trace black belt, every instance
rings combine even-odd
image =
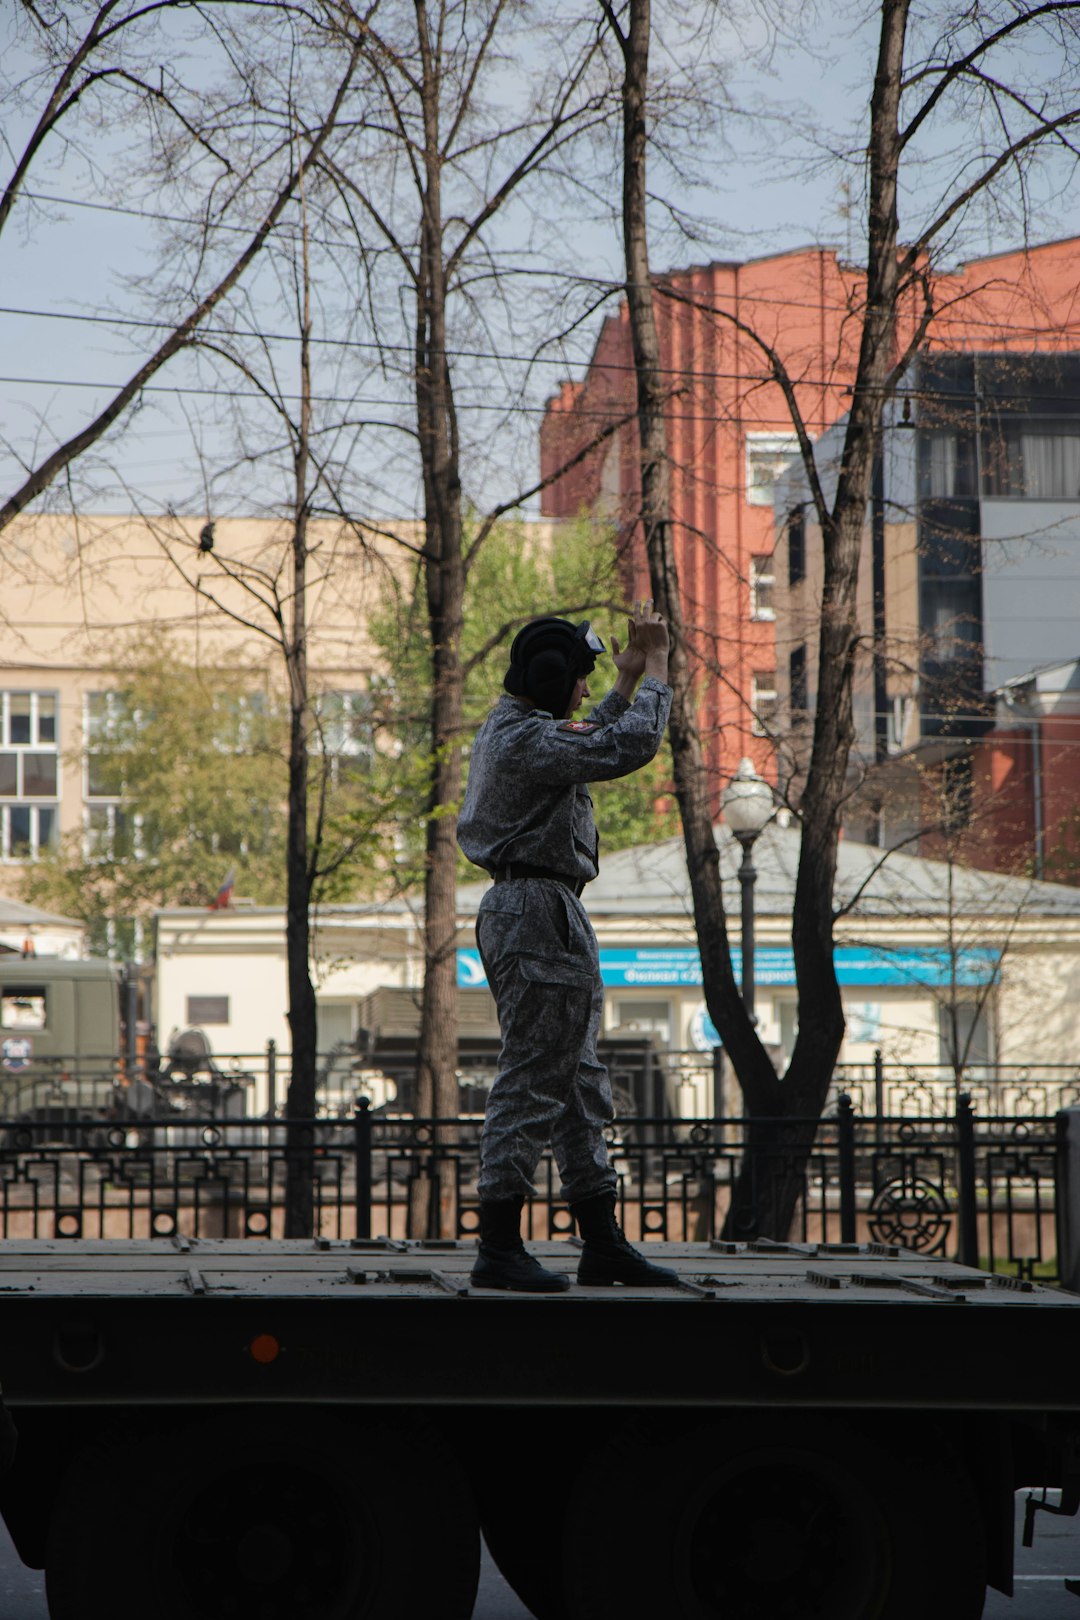
[[[579,898],[582,894],[586,880],[575,878],[547,867],[519,862],[514,862],[497,869],[493,872],[493,881],[497,884],[504,882],[534,878],[556,881],[568,888]]]

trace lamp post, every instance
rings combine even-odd
[[[772,788],[755,770],[750,758],[743,758],[722,796],[721,805],[725,821],[741,845],[742,853],[739,875],[741,898],[742,999],[748,1016],[755,1023],[754,934],[754,887],[757,875],[752,860],[752,846],[774,813]]]

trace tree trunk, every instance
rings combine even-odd
[[[870,192],[866,298],[856,378],[833,507],[822,526],[824,570],[819,633],[818,688],[811,759],[801,806],[802,836],[792,918],[792,942],[798,992],[799,1034],[782,1087],[784,1116],[816,1123],[824,1107],[844,1032],[844,1015],[834,962],[834,890],[840,823],[854,732],[853,679],[860,636],[857,597],[859,567],[874,461],[881,454],[883,411],[895,361],[899,289],[897,179],[902,146],[898,124],[908,0],[884,0],[869,141]],[[774,1238],[786,1235],[800,1198],[813,1135],[809,1124],[794,1129],[780,1182],[770,1199],[769,1221],[758,1220],[756,1229]],[[749,1223],[755,1172],[745,1161],[733,1196],[731,1220],[739,1214]]]
[[[856,596],[863,526],[874,458],[879,452],[884,399],[894,355],[898,289],[896,180],[901,148],[897,122],[908,0],[885,0],[872,110],[867,300],[856,383],[834,508],[824,526],[824,584],[819,643],[819,688],[812,755],[802,806],[802,839],[792,921],[792,938],[798,990],[799,1033],[789,1070],[780,1080],[741,1001],[732,966],[672,538],[661,357],[649,267],[646,224],[646,99],[650,19],[650,0],[631,0],[626,36],[608,13],[623,50],[624,187],[623,211],[628,303],[636,373],[641,459],[641,515],[654,599],[672,632],[671,682],[674,692],[670,728],[676,793],[681,812],[706,1004],[733,1063],[751,1122],[725,1229],[728,1237],[786,1236],[802,1193],[805,1168],[843,1037],[844,1018],[833,958],[833,898],[840,819],[853,736],[852,680],[859,637]]]
[[[309,757],[309,698],[307,646],[306,580],[311,418],[312,414],[310,352],[311,325],[306,208],[302,208],[303,256],[303,306],[301,314],[301,395],[299,428],[294,445],[294,504],[292,546],[292,613],[286,644],[290,713],[286,926],[287,970],[292,1058],[287,1100],[285,1236],[306,1237],[314,1236],[314,1119],[316,1108],[317,1036],[316,998],[310,975],[310,912],[314,864],[309,846],[308,821]]]
[[[306,701],[299,706],[294,698],[291,704],[290,733],[286,925],[287,974],[292,1057],[290,1080],[287,1094],[285,1228],[286,1237],[311,1237],[314,1232],[314,1158],[313,1121],[316,1105],[317,1014],[315,993],[310,978],[310,883],[307,826],[308,771]],[[301,640],[298,661],[306,676],[306,661]]]
[[[446,262],[442,210],[438,75],[428,36],[425,7],[416,6],[423,72],[425,186],[419,260],[415,345],[417,418],[424,493],[425,558],[424,579],[432,662],[430,722],[431,774],[426,814],[426,860],[424,894],[424,981],[418,1061],[418,1114],[452,1121],[458,1114],[456,942],[457,809],[460,796],[463,681],[460,656],[465,586],[458,437],[453,389],[446,351]],[[452,1126],[433,1127],[431,1176],[413,1188],[413,1225],[432,1236],[447,1235],[452,1177],[438,1155],[454,1138]]]

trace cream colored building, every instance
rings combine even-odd
[[[186,664],[212,672],[223,668],[248,672],[255,687],[282,685],[284,662],[274,638],[276,609],[289,610],[288,526],[268,520],[228,519],[214,523],[211,550],[201,549],[205,519],[24,515],[6,530],[0,558],[0,609],[4,618],[0,677],[0,896],[19,897],[22,865],[71,829],[107,837],[123,807],[94,775],[94,733],[107,725],[110,699],[126,652],[138,638],[166,638]],[[377,657],[366,627],[390,573],[402,577],[414,566],[417,535],[408,525],[358,535],[337,522],[316,520],[311,524],[308,601],[310,683],[313,693],[334,695],[329,704],[348,748],[352,710],[359,713]]]
[[[893,854],[879,867],[882,851],[844,842],[839,851],[838,901],[858,898],[838,928],[837,964],[848,1025],[840,1062],[871,1070],[875,1054],[922,1077],[948,1077],[958,1028],[969,1077],[1044,1071],[1048,1065],[1075,1065],[1080,1047],[1080,891]],[[671,1105],[683,1115],[711,1114],[715,1105],[737,1109],[733,1089],[714,1099],[712,1050],[716,1039],[705,1010],[682,845],[676,840],[608,856],[585,898],[599,941],[606,991],[605,1030],[652,1034],[661,1048],[684,1054],[672,1068]],[[159,913],[157,923],[156,1019],[162,1044],[172,1029],[202,1021],[216,1052],[259,1055],[271,1037],[287,1055],[284,917],[280,909],[237,906],[219,913],[176,910]],[[402,1036],[416,1030],[423,968],[419,916],[408,904],[398,901],[384,905],[331,907],[316,918],[312,964],[320,1013],[320,1045],[325,1051],[380,1015],[386,1033]],[[796,1033],[796,993],[790,949],[790,913],[799,847],[798,830],[772,825],[757,842],[757,1009],[762,1037],[781,1061],[790,1056]],[[474,918],[485,883],[459,888],[458,984],[463,1037],[498,1034],[474,939]],[[738,951],[738,850],[725,827],[717,828],[732,944]]]

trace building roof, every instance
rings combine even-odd
[[[1006,681],[996,692],[999,703],[999,719],[1008,718],[1013,710],[1027,711],[1029,715],[1074,716],[1080,709],[1080,659],[1070,659],[1045,666],[1040,666]]]
[[[50,913],[14,899],[0,897],[0,928],[29,927],[82,929],[84,925],[79,920],[60,915]]]
[[[948,916],[1009,916],[1080,917],[1080,888],[1002,875],[842,840],[839,847],[836,893],[837,906],[851,906],[851,916],[911,918]],[[588,910],[596,917],[693,915],[683,842],[676,838],[652,845],[635,847],[602,858],[600,876],[587,889]],[[793,904],[801,835],[798,826],[782,827],[773,822],[754,844],[753,860],[757,875],[755,910],[757,915],[789,917]],[[742,851],[728,828],[721,824],[714,829],[720,852],[725,907],[729,915],[738,916],[740,901],[738,874]],[[474,914],[487,884],[472,884],[458,888],[459,910]]]

